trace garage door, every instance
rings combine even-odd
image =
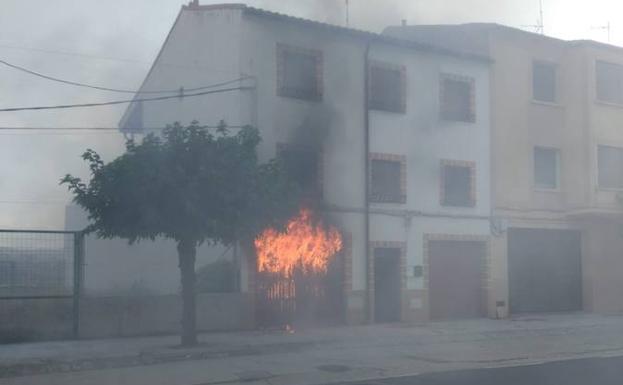
[[[486,252],[486,243],[474,241],[429,241],[429,282],[430,314],[432,319],[445,319],[476,318],[482,316],[484,307],[483,296],[483,288],[484,276],[483,265]]]
[[[508,235],[508,254],[510,309],[511,313],[576,311],[582,309],[581,260],[581,237],[579,231],[563,230],[528,229],[510,229]]]

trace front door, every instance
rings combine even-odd
[[[400,260],[401,252],[400,248],[376,248],[374,251],[374,293],[375,315],[375,321],[381,323],[400,321],[401,315],[401,287]]]

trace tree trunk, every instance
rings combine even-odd
[[[197,344],[196,319],[196,302],[195,283],[196,279],[195,272],[196,246],[196,242],[188,240],[180,240],[177,245],[179,260],[179,266],[181,274],[183,308],[182,313],[182,325],[181,346],[193,346]]]

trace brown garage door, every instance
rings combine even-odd
[[[581,254],[581,237],[579,231],[566,230],[528,229],[514,229],[508,231],[508,259],[509,279],[510,313],[575,311],[582,309]]]
[[[430,309],[432,319],[447,319],[476,318],[482,316],[484,307],[483,298],[483,264],[486,253],[486,243],[478,241],[429,241],[429,287]]]

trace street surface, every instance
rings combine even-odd
[[[621,385],[623,381],[623,357],[611,357],[609,358],[594,358],[570,360],[532,365],[487,369],[465,370],[417,375],[349,383],[347,385],[588,385]]]
[[[251,331],[231,333],[207,333],[200,336],[201,345],[191,349],[179,348],[177,336],[131,338],[85,341],[64,341],[6,345],[0,345],[0,385],[183,385],[244,383],[248,385],[314,385],[424,374],[432,381],[461,380],[449,373],[435,377],[432,373],[471,369],[486,369],[519,366],[524,368],[505,371],[472,372],[463,376],[478,383],[486,380],[504,384],[533,384],[532,380],[545,373],[568,372],[570,381],[588,378],[609,381],[618,365],[588,361],[583,368],[570,364],[553,364],[554,370],[543,371],[527,366],[571,359],[623,357],[623,316],[604,316],[580,313],[550,315],[533,315],[506,320],[481,319],[431,323],[424,325],[374,325],[301,329],[288,333],[281,331]],[[528,380],[510,376],[507,383],[505,373],[517,374],[523,372]],[[554,383],[564,385],[568,383],[558,379]],[[408,378],[415,382],[421,378]]]

